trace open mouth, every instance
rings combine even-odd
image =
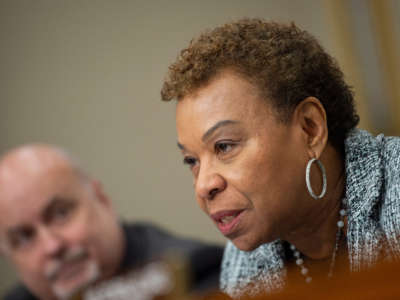
[[[224,211],[221,211],[211,215],[211,217],[214,221],[221,232],[222,234],[226,236],[232,234],[237,226],[240,220],[241,215],[243,211],[244,210],[228,210]]]

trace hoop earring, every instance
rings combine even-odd
[[[316,199],[320,199],[323,198],[326,192],[327,186],[326,172],[324,167],[321,161],[315,158],[311,158],[308,162],[306,169],[306,183],[308,191],[312,198]],[[323,185],[321,193],[318,195],[315,194],[311,186],[310,179],[310,173],[311,165],[315,162],[316,162],[321,171],[322,175]]]

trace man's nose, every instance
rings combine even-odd
[[[196,193],[199,198],[203,200],[212,200],[219,193],[223,191],[226,187],[226,181],[223,176],[210,167],[202,166],[204,168],[200,170],[195,185]]]
[[[40,245],[44,254],[47,256],[51,256],[52,257],[60,255],[63,249],[63,242],[61,236],[50,229],[46,228],[45,228],[40,231]]]

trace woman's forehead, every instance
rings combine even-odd
[[[262,99],[256,87],[242,77],[230,72],[226,72],[216,78],[206,86],[187,96],[178,102],[176,111],[177,125],[181,122],[187,123],[189,118],[193,121],[200,120],[207,125],[204,127],[209,127],[214,126],[214,124],[223,120],[240,120],[248,118],[254,119],[257,116],[270,112],[269,106],[266,100]]]

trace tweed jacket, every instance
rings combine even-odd
[[[347,242],[350,266],[351,271],[357,271],[372,266],[380,258],[389,259],[400,258],[400,137],[385,137],[381,134],[375,138],[367,132],[359,129],[353,129],[348,135],[345,142],[346,197],[345,204],[348,218],[347,235]],[[285,256],[282,241],[278,240],[265,244],[250,252],[239,251],[230,241],[226,246],[223,259],[220,280],[220,288],[234,298],[240,297],[244,292],[251,294],[276,290],[284,286],[286,277]]]

